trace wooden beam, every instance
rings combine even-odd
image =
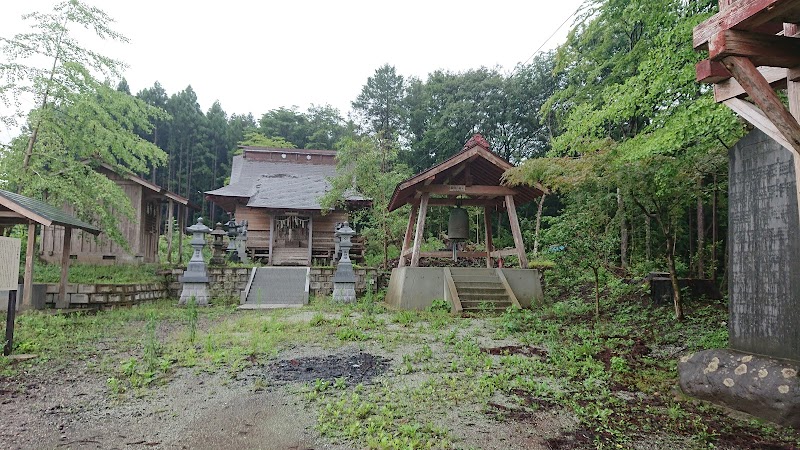
[[[763,112],[786,139],[796,153],[800,154],[800,125],[783,104],[764,77],[758,71],[755,66],[749,59],[739,56],[730,56],[723,60],[724,64]]]
[[[169,223],[167,231],[167,262],[170,263],[172,262],[173,239],[173,231],[174,225],[173,221],[174,215],[174,201],[170,198],[168,205],[168,223]]]
[[[467,186],[463,185],[432,185],[430,186],[420,186],[416,188],[419,192],[446,195],[450,195],[495,196],[499,196],[514,195],[518,193],[514,190],[504,186],[480,185]]]
[[[502,201],[498,199],[492,199],[470,198],[456,200],[456,197],[448,197],[444,198],[429,198],[429,206],[451,206],[456,205],[458,201],[463,206],[483,206],[483,207],[496,205]]]
[[[274,222],[275,216],[270,214],[266,214],[269,218],[270,222],[269,239],[269,243],[268,252],[269,250],[268,259],[268,265],[272,267],[273,261],[273,250],[274,234],[275,226]],[[334,261],[330,262],[333,264],[335,261],[337,255],[334,255]]]
[[[428,207],[429,193],[423,193],[420,202],[416,225],[416,230],[413,245],[412,257],[410,267],[418,267],[419,263],[421,245],[424,235],[423,235],[427,212]]]
[[[492,234],[491,213],[488,208],[484,208],[484,219],[485,237],[486,261],[487,268],[493,268],[492,255],[493,247]]]
[[[698,25],[693,30],[693,49],[705,49],[712,38],[720,32],[731,29],[759,31],[769,34],[775,34],[782,28],[778,23],[769,23],[797,6],[794,0],[740,0],[732,3],[717,14]]]
[[[27,220],[27,217],[14,211],[0,211],[0,218],[4,218],[21,219]]]
[[[406,259],[407,253],[411,248],[410,246],[416,218],[419,205],[413,202],[410,206],[411,208],[409,216],[409,219],[405,233],[399,261],[398,267],[404,267],[406,264]]]
[[[715,101],[719,103],[731,98],[739,97],[743,97],[748,94],[737,80],[733,77],[715,84],[714,89],[714,93]],[[787,79],[787,69],[777,67],[763,66],[757,68],[773,89],[777,89],[785,87]]]
[[[725,30],[714,36],[709,42],[709,58],[713,60],[721,60],[731,56],[747,57],[756,66],[768,66],[789,68],[800,65],[800,40],[795,38],[734,30]],[[726,63],[726,67],[730,73],[730,68]]]
[[[309,267],[312,265],[312,251],[313,229],[313,215],[309,215],[308,230],[308,250],[307,263]]]
[[[520,268],[524,269],[528,269],[528,262],[517,214],[515,205],[513,195],[508,195],[505,197],[506,201],[506,206],[512,231],[512,236],[513,236],[520,264]]]
[[[32,221],[29,221],[28,226],[28,231],[24,277],[23,286],[23,298],[19,309],[29,309],[33,307],[32,300],[32,292],[35,246],[36,234],[35,232],[36,222]]]
[[[781,145],[789,150],[793,150],[791,145],[775,126],[758,107],[744,100],[736,98],[732,98],[723,102],[724,104],[748,122],[769,136]]]
[[[61,309],[68,308],[70,303],[68,300],[67,288],[70,260],[72,228],[70,227],[64,227],[64,231],[62,248],[61,271],[59,282],[59,291],[55,307]]]
[[[716,83],[731,78],[732,76],[724,66],[723,64],[717,61],[713,61],[708,59],[704,59],[697,63],[695,67],[696,77],[696,81],[700,83]]]

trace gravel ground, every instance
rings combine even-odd
[[[349,363],[358,377],[352,381],[369,383],[374,378],[382,383],[414,384],[417,374],[402,375],[395,369],[416,345],[401,345],[389,350],[376,344],[364,342],[342,346],[298,345],[285,349],[276,358],[248,368],[232,379],[228,373],[209,374],[180,368],[165,385],[144,389],[140,397],[128,394],[122,400],[110,395],[107,380],[87,368],[87,362],[48,362],[36,366],[36,373],[9,378],[0,377],[0,449],[281,449],[317,449],[344,450],[352,447],[326,441],[315,429],[317,412],[296,393],[300,382],[308,377],[298,376],[297,365],[310,372],[328,367],[332,379],[340,376]],[[574,428],[575,419],[561,410],[543,411],[522,420],[502,420],[478,406],[466,403],[453,408],[436,421],[446,425],[458,448],[496,449],[549,449],[545,439]],[[282,319],[287,322],[308,320],[312,317],[306,310]],[[483,335],[480,343],[489,347],[511,344]],[[480,329],[481,321],[475,320],[470,326]],[[436,352],[442,345],[430,343]],[[365,360],[371,372],[366,373]]]

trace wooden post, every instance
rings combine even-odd
[[[792,76],[798,69],[787,71],[787,95],[790,114],[800,123],[800,80]],[[800,204],[800,154],[794,152],[793,157],[795,172],[795,177],[798,202]],[[796,37],[800,30],[797,24],[784,23],[784,36]]]
[[[411,208],[409,216],[409,220],[407,226],[401,251],[398,267],[402,267],[406,266],[406,257],[405,253],[410,247],[411,241],[414,230],[415,221],[417,217],[419,206],[417,203],[411,203],[410,206]]]
[[[492,250],[493,252],[492,229],[490,212],[488,207],[484,207],[484,216],[485,236],[486,258],[486,262],[487,268],[492,268],[493,266],[491,255]]]
[[[64,226],[64,229],[61,264],[61,271],[59,283],[59,292],[55,307],[61,309],[69,307],[70,302],[68,300],[67,289],[69,268],[70,262],[71,244],[72,228]]]
[[[268,214],[270,222],[269,241],[269,246],[268,265],[271,266],[273,262],[273,245],[274,241],[275,217],[276,216]]]
[[[418,215],[417,214],[416,229],[413,246],[412,257],[410,267],[418,267],[420,256],[420,250],[423,237],[428,205],[429,193],[423,193],[421,197]]]
[[[525,250],[520,227],[518,219],[513,195],[506,195],[505,198],[508,215],[517,252],[520,264],[520,268],[527,269],[528,267],[528,262]]]
[[[308,232],[308,265],[311,266],[313,253],[312,252],[313,229],[313,215],[309,215]]]
[[[174,225],[173,221],[174,213],[174,201],[170,198],[168,208],[168,217],[167,221],[168,225],[166,232],[167,232],[167,262],[170,263],[172,262],[172,258],[173,242],[172,244],[173,236],[173,231]]]
[[[20,309],[33,308],[32,299],[32,292],[34,261],[35,244],[36,236],[36,223],[32,221],[29,221],[28,228],[28,234],[26,252],[26,257],[24,278],[23,287],[23,297]]]
[[[183,241],[184,227],[185,215],[186,217],[188,207],[183,207],[183,208],[179,206],[178,209],[178,246],[178,263],[182,265],[183,259],[183,247],[182,245]]]

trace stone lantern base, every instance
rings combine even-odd
[[[355,283],[345,282],[334,282],[333,301],[345,303],[351,303],[356,301]]]
[[[208,288],[208,284],[204,282],[184,282],[181,294],[179,301],[179,305],[187,305],[191,298],[194,297],[196,306],[208,306],[211,297]]]

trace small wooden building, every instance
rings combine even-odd
[[[484,209],[486,251],[481,252],[461,252],[462,257],[485,258],[488,269],[493,267],[493,260],[511,255],[517,256],[521,268],[527,268],[528,264],[515,206],[533,201],[544,193],[540,188],[527,186],[510,187],[502,185],[504,171],[514,167],[511,163],[493,153],[485,139],[479,134],[475,134],[465,145],[461,151],[445,161],[398,184],[388,206],[390,212],[406,204],[412,206],[398,267],[408,266],[417,267],[420,257],[448,257],[448,252],[420,253],[428,206],[478,206]],[[490,218],[492,212],[508,214],[515,246],[514,250],[494,250],[492,242],[492,224]]]
[[[327,264],[331,262],[335,252],[334,235],[336,224],[348,220],[348,212],[344,210],[323,211],[318,200],[330,190],[330,179],[336,176],[336,152],[331,150],[288,149],[242,146],[243,154],[233,157],[230,184],[218,189],[206,192],[208,199],[235,216],[237,221],[248,221],[247,250],[255,258],[261,259],[271,265],[292,265],[309,266],[314,260]],[[371,203],[368,199],[352,194],[345,199],[348,208],[362,207]],[[350,254],[357,261],[363,256],[363,245],[357,242]]]
[[[109,166],[103,165],[97,169],[121,187],[131,201],[135,215],[133,221],[122,217],[119,224],[121,232],[130,246],[130,251],[126,250],[106,236],[97,238],[81,230],[71,236],[70,257],[73,261],[88,263],[158,263],[158,243],[162,220],[162,203],[173,202],[177,204],[180,210],[189,206],[189,200],[134,175],[119,175]],[[39,252],[41,259],[54,264],[61,261],[64,229],[61,225],[42,226]]]

